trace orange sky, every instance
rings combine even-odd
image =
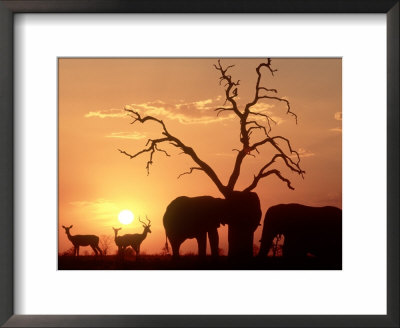
[[[232,170],[236,152],[231,150],[240,146],[238,120],[224,113],[217,117],[214,109],[224,104],[224,88],[218,84],[219,72],[212,66],[218,59],[59,59],[59,253],[72,247],[61,226],[73,224],[72,234],[114,235],[111,227],[123,227],[119,234],[140,232],[144,229],[137,220],[126,226],[118,222],[118,212],[128,208],[137,216],[147,216],[152,222],[152,232],[142,244],[142,252],[160,253],[166,239],[161,219],[168,204],[179,195],[195,196],[204,195],[223,197],[208,177],[199,171],[176,178],[194,165],[190,158],[171,146],[163,147],[173,156],[167,157],[161,153],[155,153],[149,176],[146,170],[147,154],[131,160],[117,151],[121,148],[132,154],[142,149],[148,138],[161,137],[161,128],[153,123],[131,125],[123,109],[126,105],[164,120],[170,132],[195,150],[200,158],[212,166],[222,181],[226,182]],[[269,110],[278,123],[272,130],[272,135],[281,135],[290,139],[292,146],[301,154],[301,168],[306,171],[304,180],[280,163],[276,165],[283,175],[291,180],[295,190],[289,190],[284,182],[273,176],[261,180],[255,190],[260,198],[264,217],[266,211],[271,205],[294,202],[316,206],[331,205],[341,207],[342,188],[341,59],[272,59],[273,68],[279,69],[274,78],[264,70],[262,86],[278,89],[278,95],[290,100],[292,110],[298,115],[298,124],[286,113],[284,104],[275,102],[262,102],[259,109]],[[221,60],[223,66],[236,64],[229,72],[235,80],[240,79],[238,104],[244,104],[252,100],[257,75],[255,70],[261,59],[230,59]],[[240,190],[249,185],[253,176],[273,155],[270,148],[264,146],[256,158],[247,156],[242,167],[242,173],[236,189]],[[197,252],[196,240],[190,240],[181,245],[181,253]],[[220,247],[227,252],[227,227],[219,229]],[[262,226],[255,233],[256,245],[260,238]]]

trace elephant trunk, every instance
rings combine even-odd
[[[260,241],[260,248],[257,256],[259,257],[263,257],[267,256],[270,249],[272,245],[273,238],[272,234],[268,235],[269,236],[264,236],[264,232],[262,238]]]

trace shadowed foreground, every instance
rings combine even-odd
[[[100,257],[88,256],[75,257],[71,256],[58,256],[58,269],[61,270],[341,270],[341,266],[330,263],[325,263],[315,258],[289,259],[282,257],[270,257],[262,259],[258,258],[252,258],[248,260],[239,262],[230,260],[225,256],[221,256],[217,261],[208,256],[201,262],[196,255],[191,255],[182,256],[179,260],[173,261],[171,256],[153,255],[142,255],[138,261],[127,259],[123,261],[119,261],[116,256],[104,256]]]

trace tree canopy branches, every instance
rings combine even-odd
[[[132,124],[139,122],[143,124],[150,120],[159,124],[162,129],[162,137],[148,140],[145,148],[134,154],[130,154],[123,150],[118,151],[132,159],[144,153],[149,153],[149,158],[146,167],[148,173],[153,160],[154,152],[163,152],[166,156],[170,156],[166,151],[160,148],[160,144],[167,143],[182,150],[184,154],[188,155],[198,165],[177,176],[189,174],[196,170],[202,171],[210,178],[225,197],[233,191],[240,175],[241,166],[246,156],[254,156],[253,151],[259,154],[258,147],[268,144],[277,152],[259,171],[254,177],[252,182],[243,191],[250,191],[257,187],[260,180],[269,176],[274,175],[287,184],[289,189],[294,189],[290,181],[282,175],[280,171],[270,167],[280,158],[284,165],[291,171],[303,177],[305,171],[301,170],[299,153],[293,149],[289,140],[282,136],[271,136],[272,125],[277,123],[268,113],[254,110],[254,106],[264,99],[283,103],[286,108],[286,114],[293,116],[297,124],[297,115],[291,111],[290,103],[287,99],[277,96],[278,91],[272,88],[268,88],[260,85],[263,72],[267,71],[273,76],[277,70],[272,68],[271,64],[272,60],[268,58],[265,62],[260,63],[256,68],[257,77],[253,99],[240,109],[236,100],[239,93],[238,88],[241,80],[234,80],[228,71],[235,65],[224,67],[220,60],[213,66],[220,73],[219,82],[224,87],[225,95],[224,106],[228,103],[228,107],[216,107],[217,116],[225,112],[232,112],[240,120],[240,141],[242,145],[240,149],[235,149],[237,153],[232,172],[226,185],[221,182],[216,173],[208,164],[201,160],[192,148],[170,133],[162,120],[152,116],[141,116],[138,111],[128,108],[124,109],[133,119]],[[261,131],[262,138],[259,134],[252,134],[256,131]]]

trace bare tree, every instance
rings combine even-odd
[[[103,253],[103,255],[107,255],[108,251],[109,251],[113,243],[113,237],[109,235],[101,235],[99,245]]]
[[[234,80],[228,72],[234,65],[224,67],[219,59],[214,67],[219,73],[219,83],[224,86],[225,102],[223,107],[214,108],[218,116],[226,114],[232,114],[240,121],[240,139],[241,147],[233,150],[237,152],[232,171],[227,182],[223,183],[211,166],[199,157],[193,148],[185,143],[170,132],[163,120],[152,116],[142,115],[135,109],[125,108],[126,113],[134,120],[130,124],[152,122],[158,123],[161,128],[161,136],[156,139],[149,139],[144,149],[132,154],[120,149],[121,153],[132,159],[146,153],[149,156],[146,167],[148,175],[153,161],[153,156],[157,151],[170,156],[162,146],[169,144],[179,149],[193,160],[194,164],[187,172],[182,173],[178,177],[198,171],[205,173],[213,182],[226,199],[235,191],[236,184],[240,175],[242,164],[246,157],[259,155],[259,148],[265,145],[271,145],[275,153],[269,160],[265,160],[259,171],[255,173],[252,180],[242,191],[247,192],[254,190],[257,186],[261,179],[274,175],[284,182],[289,189],[294,189],[290,180],[283,175],[276,167],[278,160],[291,171],[303,177],[304,172],[300,166],[300,156],[293,148],[289,140],[281,135],[272,135],[272,128],[276,123],[269,112],[256,110],[255,105],[260,104],[264,101],[283,103],[286,114],[291,115],[297,124],[297,116],[291,109],[290,102],[286,99],[277,95],[279,91],[261,85],[262,76],[267,73],[274,76],[277,70],[272,68],[272,58],[267,58],[265,62],[260,63],[255,69],[257,76],[255,85],[254,96],[251,100],[241,108],[238,104],[237,99],[239,92],[240,80]],[[254,133],[258,130],[262,133]]]
[[[59,253],[59,256],[75,256],[75,247],[73,246],[71,247],[65,251],[61,253]]]

